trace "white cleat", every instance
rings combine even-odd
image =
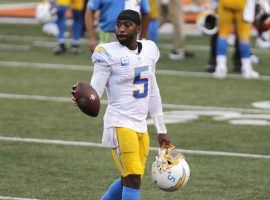
[[[180,53],[176,52],[172,52],[170,53],[169,54],[169,58],[172,60],[181,60],[185,59],[185,55],[184,52],[178,52]]]
[[[221,79],[225,79],[227,75],[227,67],[223,66],[217,66],[215,72],[213,73],[213,77],[216,78]]]
[[[247,70],[242,70],[242,74],[243,78],[248,79],[258,79],[260,77],[259,73],[253,70],[254,69],[251,69]]]
[[[269,41],[262,37],[258,37],[256,40],[256,45],[261,48],[265,49],[269,49],[270,47],[270,41]]]

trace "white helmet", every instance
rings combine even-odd
[[[207,35],[213,35],[217,33],[218,31],[217,20],[217,16],[213,10],[207,9],[209,10],[205,10],[198,15],[196,23],[198,29],[203,33]]]
[[[167,191],[174,191],[178,189],[182,188],[185,186],[189,179],[190,173],[190,169],[188,164],[185,160],[184,156],[180,153],[176,151],[174,146],[170,145],[171,146],[164,146],[159,149],[159,154],[156,158],[156,161],[153,163],[152,168],[152,179],[155,185],[156,185],[161,189]]]
[[[35,14],[35,18],[41,23],[45,23],[51,21],[53,18],[51,11],[52,8],[50,2],[51,1],[45,0],[41,2],[36,8]]]
[[[42,28],[42,32],[47,33],[45,34],[53,36],[57,37],[59,33],[59,30],[57,24],[53,22],[49,22],[49,23],[44,24]]]

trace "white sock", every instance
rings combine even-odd
[[[219,67],[226,68],[227,61],[227,57],[224,55],[218,55],[216,58],[218,68]]]
[[[253,70],[251,60],[250,58],[242,58],[241,61],[242,67],[242,71],[251,70]]]

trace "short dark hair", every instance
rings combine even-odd
[[[117,21],[122,20],[128,20],[133,22],[137,25],[140,26],[141,23],[140,14],[136,11],[128,9],[129,10],[124,10],[118,15],[117,20]]]

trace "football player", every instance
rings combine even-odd
[[[155,67],[160,55],[159,51],[155,43],[149,40],[137,40],[137,36],[141,30],[141,22],[139,13],[133,10],[124,10],[119,14],[116,24],[116,36],[119,41],[109,43],[101,44],[97,46],[92,56],[92,61],[94,64],[94,71],[91,81],[91,85],[97,92],[100,98],[106,88],[108,99],[108,104],[104,118],[104,128],[102,142],[105,146],[111,147],[114,161],[121,175],[109,188],[107,192],[103,195],[102,200],[140,200],[140,186],[142,177],[144,173],[147,158],[149,151],[149,136],[147,131],[146,118],[149,111],[157,130],[157,137],[160,145],[165,144],[170,146],[170,141],[163,118],[162,104],[160,94],[155,75]]]
[[[235,25],[236,29],[239,39],[239,49],[241,58],[241,62],[242,68],[241,67],[243,77],[249,79],[254,79],[259,78],[259,74],[255,71],[253,69],[250,56],[250,29],[251,23],[254,19],[253,13],[251,13],[255,11],[255,3],[254,5],[248,0],[240,0],[236,1],[232,0],[220,0],[218,8],[219,20],[218,26],[219,28],[219,34],[217,42],[217,55],[216,59],[217,65],[215,71],[212,75],[216,78],[225,78],[227,73],[227,60],[226,56],[227,52],[227,38],[232,31],[232,29]],[[243,10],[249,8],[248,10]]]
[[[168,21],[172,23],[173,27],[173,33],[171,42],[173,43],[173,47],[168,55],[171,60],[182,60],[187,58],[191,58],[195,56],[193,52],[190,52],[186,50],[185,46],[185,42],[186,38],[184,28],[184,19],[183,2],[178,0],[162,0],[161,3],[161,16],[160,25],[161,27],[164,23]]]
[[[99,44],[106,43],[116,41],[115,32],[115,25],[118,14],[122,11],[126,9],[131,9],[141,13],[142,19],[142,30],[139,38],[147,38],[147,34],[150,17],[149,12],[150,12],[148,0],[105,0],[107,1],[101,0],[89,0],[87,6],[85,17],[85,24],[87,31],[88,42],[89,50],[93,51],[99,42]],[[96,12],[100,11],[99,12],[99,26],[100,30],[98,41],[94,32],[94,17]]]
[[[205,34],[210,36],[210,48],[208,61],[207,68],[207,72],[211,72],[211,73],[215,72],[216,64],[216,45],[218,37],[218,30],[217,25],[218,17],[216,12],[217,12],[218,1],[214,0],[216,1],[209,1],[209,3],[206,8],[199,16],[198,20],[197,21],[198,28]],[[241,72],[241,59],[239,49],[239,40],[237,35],[236,33],[236,37],[232,39],[235,40],[233,43],[235,49],[233,55],[232,59],[233,63],[233,71],[237,72]],[[253,64],[258,64],[261,60],[255,55],[251,52],[251,60]],[[257,27],[262,23],[256,23],[257,7],[257,3],[256,1],[255,18],[255,24],[259,35],[260,31]]]
[[[270,29],[270,2],[267,0],[257,0],[255,10],[255,19],[254,24],[257,30],[258,34],[257,38],[256,39],[256,45],[261,48],[269,49],[270,47],[270,41],[268,40],[264,37],[264,33],[268,32]]]
[[[159,22],[158,24],[159,12],[159,2],[156,0],[149,0],[150,12],[150,20],[149,25],[148,38],[156,43],[157,43],[158,39],[158,30]]]
[[[56,1],[57,11],[57,24],[59,31],[58,40],[58,44],[54,50],[53,51],[54,54],[60,54],[65,52],[66,50],[65,40],[66,24],[66,12],[69,7],[71,7],[72,11],[73,22],[72,27],[72,40],[71,53],[75,54],[79,53],[79,47],[82,28],[83,22],[83,16],[84,0],[54,0]]]

